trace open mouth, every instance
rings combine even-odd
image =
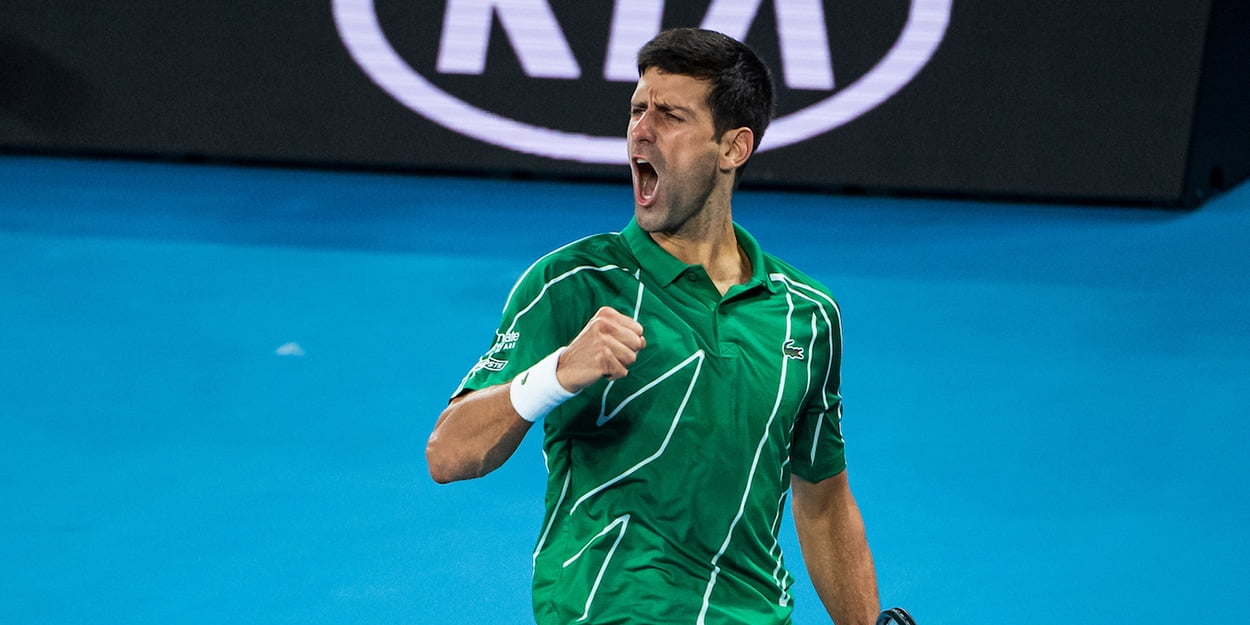
[[[659,176],[653,165],[643,158],[635,158],[633,162],[636,197],[637,203],[642,206],[648,206],[654,201],[658,184]]]

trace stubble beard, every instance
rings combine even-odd
[[[649,207],[635,206],[635,220],[641,229],[648,233],[669,236],[695,235],[706,225],[701,223],[705,217],[709,200],[715,190],[716,172],[713,168],[704,176],[693,197],[679,191],[675,193],[671,185],[664,189],[665,195],[655,204]]]

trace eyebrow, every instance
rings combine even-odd
[[[652,102],[651,105],[657,110],[661,112],[680,112],[689,115],[694,115],[694,109],[685,106],[669,104],[662,102]],[[646,100],[637,100],[630,103],[632,108],[644,107],[648,104]]]

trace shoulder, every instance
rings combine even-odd
[[[562,284],[585,284],[587,279],[593,279],[617,272],[632,271],[636,263],[628,249],[621,241],[619,233],[601,233],[579,239],[554,250],[537,259],[521,274],[508,298],[510,303],[517,297],[531,298]]]
[[[823,283],[792,265],[770,253],[764,252],[765,269],[770,280],[783,283],[788,290],[819,305],[827,305],[837,311],[839,307],[834,295]]]
[[[618,233],[603,233],[589,236],[572,242],[550,252],[533,262],[522,275],[520,282],[545,282],[586,271],[607,271],[632,267],[636,264]]]
[[[613,264],[622,262],[628,254],[628,249],[621,243],[620,233],[601,233],[588,236],[568,243],[542,256],[533,263],[529,271],[538,269],[544,272],[563,271],[586,265],[594,265]]]

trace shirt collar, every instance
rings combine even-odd
[[[639,262],[642,268],[658,282],[666,286],[676,280],[691,266],[679,260],[667,252],[631,219],[628,225],[620,233],[627,246]],[[751,263],[752,275],[745,286],[749,289],[755,285],[761,285],[775,293],[780,287],[774,284],[767,274],[764,255],[757,241],[744,229],[735,223],[734,228],[738,243],[743,249]]]

